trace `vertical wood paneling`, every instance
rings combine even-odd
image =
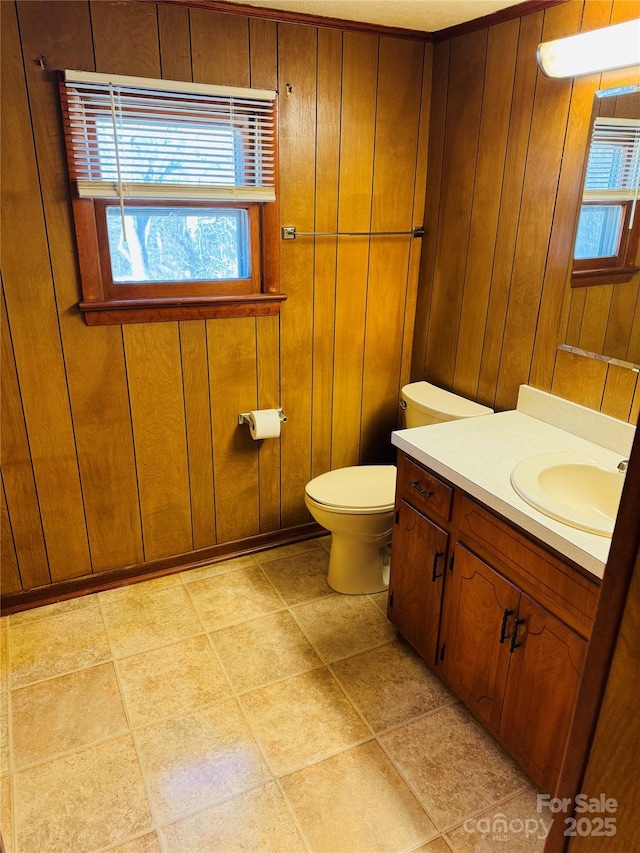
[[[522,203],[515,247],[515,259],[509,295],[508,309],[495,403],[498,409],[515,408],[520,377],[527,377],[532,358],[537,319],[558,184],[571,91],[571,81],[550,80],[539,72],[537,83],[524,179]],[[570,2],[547,10],[543,30],[543,40],[553,40],[576,32],[579,28],[583,4]],[[559,128],[557,135],[549,135],[549,127]]]
[[[593,106],[593,91],[598,88],[600,75],[575,78],[573,84],[568,123],[564,146],[563,157],[544,281],[534,350],[529,381],[536,387],[549,391],[553,373],[559,324],[570,270],[575,229],[573,225],[577,220],[584,161],[590,133],[590,123]],[[602,27],[608,25],[611,9],[611,0],[596,0],[585,5],[581,25],[583,31]],[[578,318],[576,312],[571,319],[572,323],[571,333],[574,334]],[[582,301],[584,306],[585,289],[580,287]],[[570,343],[566,336],[563,341]],[[576,341],[575,346],[581,345]]]
[[[440,200],[445,139],[446,111],[447,107],[450,52],[450,41],[444,41],[435,45],[433,52],[433,67],[427,177],[424,220],[425,235],[422,241],[422,250],[420,266],[420,280],[422,285],[418,290],[416,305],[416,316],[411,373],[412,381],[421,380],[426,374],[426,356],[436,255],[440,209]]]
[[[16,371],[4,298],[3,293],[1,327],[1,352],[2,380],[0,384],[2,423],[0,434],[3,481],[11,526],[3,532],[12,534],[13,542],[6,544],[7,550],[13,548],[18,553],[22,581],[27,588],[44,585],[51,581],[39,507],[20,393]],[[5,584],[5,567],[2,561],[2,584]],[[10,574],[6,579],[8,583],[11,579]]]
[[[192,534],[186,446],[184,399],[177,323],[146,324],[124,326],[125,345],[141,509],[145,559],[151,560],[192,550]]]
[[[433,46],[425,43],[423,61],[421,105],[420,110],[420,121],[413,205],[412,226],[425,227],[425,205],[430,122],[432,77],[433,67]],[[413,240],[411,244],[407,295],[404,324],[402,350],[400,388],[410,381],[413,357],[412,347],[416,331],[416,317],[418,306],[420,268],[424,238]],[[396,419],[397,424],[401,423],[399,408]],[[418,351],[421,344],[416,341]]]
[[[186,422],[189,480],[193,543],[194,549],[214,544],[216,540],[215,523],[212,436],[210,390],[209,384],[206,327],[203,320],[179,323],[180,353]]]
[[[435,46],[434,96],[430,137],[431,152],[427,189],[427,211],[431,211],[423,259],[417,313],[412,379],[427,378],[446,385],[454,358],[453,390],[500,409],[514,407],[521,382],[533,385],[624,418],[632,418],[632,400],[637,384],[636,375],[556,349],[559,339],[592,352],[607,350],[628,361],[630,340],[640,354],[640,318],[636,318],[636,280],[628,288],[605,286],[574,289],[571,304],[564,304],[594,91],[598,88],[629,83],[629,69],[570,81],[543,78],[534,59],[538,42],[630,18],[639,3],[575,0],[489,29],[487,62],[468,54],[466,74],[485,77],[482,86],[482,120],[477,161],[469,174],[459,172],[464,183],[475,182],[468,243],[466,221],[451,204],[446,175],[449,163],[471,157],[473,134],[458,119],[469,100],[468,90],[454,83],[457,63],[452,58],[447,92],[435,80],[444,76],[447,42]],[[459,327],[456,316],[459,292],[455,271],[462,268],[466,271]],[[439,175],[436,145],[444,150],[442,180]],[[510,58],[519,24],[515,68]]]
[[[158,5],[158,25],[160,45],[161,76],[166,79],[191,81],[191,76],[190,11],[186,8],[163,5]]]
[[[249,31],[247,18],[214,13],[193,8],[190,12],[191,22],[191,43],[193,62],[193,78],[195,82],[215,83],[220,85],[249,86],[250,81],[249,62]]]
[[[445,144],[440,201],[440,220],[448,223],[438,236],[427,353],[430,376],[441,386],[451,387],[453,379],[470,224],[479,132],[487,38],[487,31],[477,31],[452,40],[449,73],[449,96],[446,119]]]
[[[515,77],[511,102],[511,114],[502,187],[500,210],[488,310],[486,319],[484,342],[478,387],[478,401],[493,406],[503,340],[508,298],[514,260],[514,250],[522,197],[525,164],[526,160],[537,71],[536,66],[532,59],[541,37],[543,15],[539,13],[521,18]]]
[[[255,409],[257,404],[255,322],[254,318],[207,320],[207,331],[209,342],[209,369],[211,385],[214,463],[216,494],[217,542],[231,541],[257,532],[259,523],[258,493],[256,487],[258,472],[258,442],[251,439],[248,426],[238,424],[238,413]]]
[[[519,27],[519,20],[513,20],[489,29],[478,152],[468,250],[458,341],[455,357],[454,386],[465,396],[475,399],[477,395],[485,325],[494,258],[511,106],[510,91],[513,85]]]
[[[335,343],[332,424],[332,468],[358,464],[359,459],[362,394],[366,304],[370,241],[369,237],[341,237],[338,242],[335,327]],[[378,51],[378,37],[345,33],[343,41],[343,64],[338,231],[370,232],[374,155],[374,139]]]
[[[257,404],[259,409],[279,408],[281,399],[280,380],[280,317],[257,317],[256,328],[258,399]],[[280,526],[280,506],[281,484],[280,480],[281,444],[279,440],[261,441],[258,453],[259,471],[259,529],[263,532],[274,530]],[[254,19],[250,21],[250,61],[251,83],[253,87],[276,90],[277,86],[277,25],[270,21]]]
[[[329,415],[332,408],[333,388],[337,245],[337,238],[326,237],[315,239],[313,323],[313,362],[312,477],[328,471],[331,466],[331,440],[332,420]],[[339,151],[341,131],[342,32],[334,30],[318,29],[318,58],[315,205],[315,231],[336,232],[338,217]]]
[[[91,568],[84,511],[65,371],[40,192],[15,9],[7,3],[2,12],[2,225],[3,273],[7,307],[34,472],[47,548],[52,579],[57,580],[87,573]]]
[[[108,73],[150,77],[160,77],[160,62],[158,48],[158,26],[156,5],[143,3],[124,3],[117,0],[91,0],[90,6],[92,25],[96,70]]]
[[[11,593],[19,591],[22,587],[17,558],[5,495],[4,483],[2,483],[0,513],[0,564],[2,573],[1,578],[3,593]]]
[[[63,347],[93,567],[95,572],[117,565],[133,564],[142,560],[142,540],[132,435],[121,329],[115,327],[87,328],[76,307],[81,291],[74,254],[75,242],[68,201],[60,191],[67,181],[64,153],[60,145],[52,145],[52,133],[59,140],[62,134],[59,118],[57,82],[55,74],[43,72],[36,63],[26,63],[27,79],[42,194]],[[92,68],[91,36],[88,4],[83,2],[27,2],[19,5],[21,34],[27,55],[45,55],[51,67]]]
[[[307,237],[281,245],[281,284],[288,297],[281,310],[281,355],[282,403],[288,418],[281,439],[282,524],[286,526],[306,521],[309,517],[303,503],[304,487],[310,476],[311,434],[312,343],[313,241]],[[278,90],[281,94],[279,113],[280,155],[279,164],[282,225],[293,225],[300,231],[314,231],[315,138],[316,134],[316,67],[317,35],[315,28],[283,24],[278,26]]]
[[[367,293],[362,401],[362,440],[360,462],[369,462],[393,457],[389,436],[397,421],[398,389],[400,382],[403,331],[412,237],[389,237],[372,237],[370,251],[370,272]],[[417,82],[422,80],[423,49],[421,44],[385,38],[380,43],[376,119],[372,214],[372,231],[408,231],[412,226],[413,211],[406,200],[412,196],[416,178],[421,92]],[[389,286],[395,280],[396,286]]]

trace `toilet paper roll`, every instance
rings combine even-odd
[[[250,421],[249,425],[251,437],[255,440],[267,438],[280,437],[281,424],[279,412],[275,409],[267,409],[265,410],[250,411],[249,415]]]

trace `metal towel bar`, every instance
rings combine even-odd
[[[295,226],[283,226],[281,229],[281,235],[283,240],[294,240],[298,237],[319,237],[362,236],[410,236],[414,238],[420,238],[424,236],[424,227],[414,227],[409,231],[389,231],[367,232],[298,232]]]

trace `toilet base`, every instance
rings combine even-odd
[[[389,561],[391,534],[391,529],[383,536],[372,537],[371,541],[363,541],[362,537],[352,537],[347,534],[333,533],[332,538],[327,579],[328,585],[338,593],[351,595],[379,593],[388,589],[389,581]]]

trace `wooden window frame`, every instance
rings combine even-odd
[[[83,199],[73,198],[73,210],[83,299],[78,303],[87,325],[103,325],[228,317],[262,316],[278,313],[286,295],[279,292],[278,216],[275,203],[219,203],[223,207],[244,207],[249,209],[252,274],[251,280],[242,279],[229,281],[133,284],[113,283],[106,226],[106,209],[114,200]],[[125,206],[176,206],[180,204],[211,207],[213,203],[171,202],[125,202]]]
[[[188,108],[193,97],[230,99],[232,117],[234,98],[262,101],[275,101],[275,92],[211,86],[207,88],[181,82],[64,71],[60,86],[62,110],[72,192],[72,205],[82,292],[79,308],[88,325],[95,325],[254,316],[277,314],[287,295],[280,293],[279,205],[275,191],[277,185],[276,114],[269,113],[269,138],[273,147],[267,153],[267,158],[272,153],[264,184],[253,182],[257,160],[253,160],[247,181],[238,186],[194,186],[192,179],[165,186],[133,179],[131,186],[120,178],[119,165],[115,194],[112,180],[93,176],[101,155],[96,147],[95,116],[105,102],[93,98],[93,89],[111,92],[111,115],[115,120],[113,86],[133,91],[138,101],[132,108],[135,115],[140,111],[139,101],[145,97],[145,91],[177,94]],[[121,204],[128,206],[244,208],[248,212],[250,277],[223,281],[113,282],[106,219],[107,207]],[[77,93],[84,88],[89,90],[88,107]],[[201,113],[196,110],[183,114],[198,123]],[[244,136],[242,145],[251,145]]]
[[[588,205],[607,206],[612,205],[624,207],[623,221],[621,225],[621,235],[618,252],[615,256],[578,259],[574,259],[571,283],[571,288],[609,283],[622,283],[630,281],[640,268],[637,264],[637,260],[640,232],[640,210],[636,211],[633,227],[628,228],[633,204],[631,200],[622,201],[603,201],[583,202],[581,208]]]

